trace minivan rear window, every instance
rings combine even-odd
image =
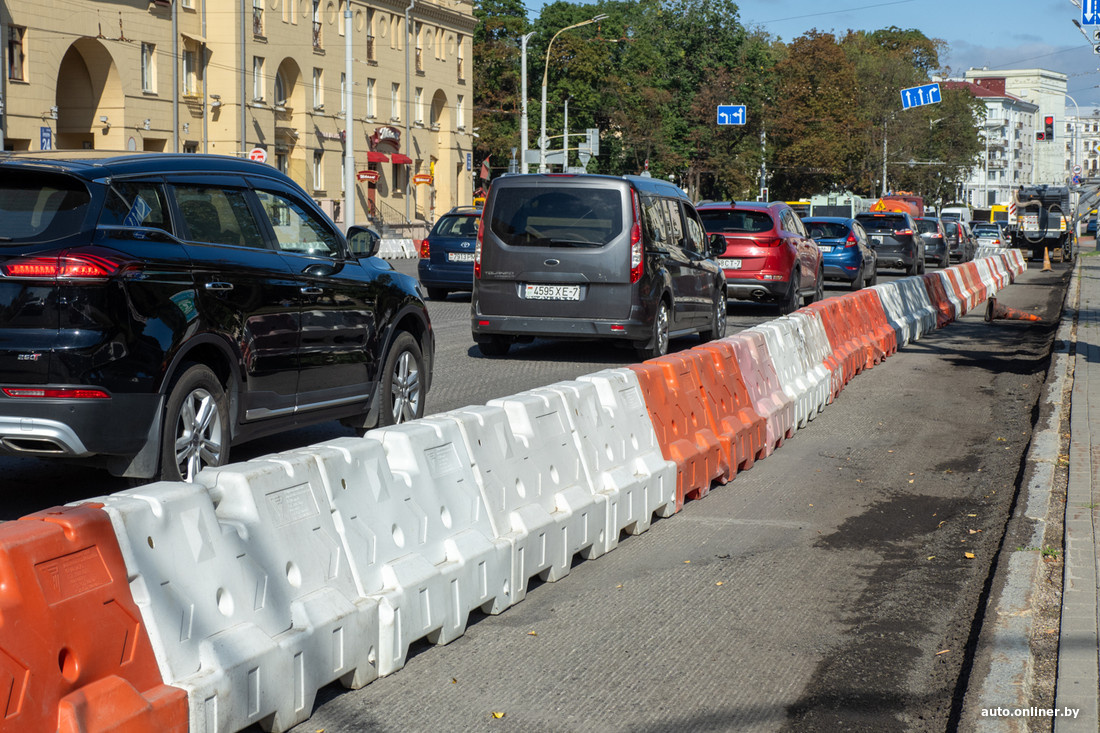
[[[587,186],[571,186],[567,189],[526,186],[508,186],[497,191],[493,203],[490,231],[506,244],[512,246],[557,247],[602,247],[623,233],[622,195],[621,190]]]
[[[762,233],[771,231],[774,227],[771,217],[767,212],[744,210],[702,209],[698,212],[708,233]]]
[[[15,179],[0,183],[0,244],[51,241],[74,235],[82,231],[91,197],[86,187],[79,181],[70,177],[46,174],[30,174],[20,173]]]

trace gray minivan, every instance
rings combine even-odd
[[[726,329],[726,284],[724,272],[713,259],[726,245],[708,236],[687,194],[673,184],[648,177],[628,176],[534,174],[502,177],[493,181],[485,204],[476,247],[471,315],[473,338],[484,355],[503,356],[514,342],[529,342],[535,337],[568,338],[607,338],[633,345],[643,359],[667,353],[669,338],[698,333],[706,340],[723,337]]]

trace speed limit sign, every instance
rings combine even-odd
[[[261,163],[265,163],[267,159],[267,154],[265,149],[257,147],[251,150],[248,155],[250,160]]]

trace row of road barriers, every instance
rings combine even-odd
[[[403,668],[413,642],[448,643],[464,633],[471,612],[499,613],[524,599],[531,577],[555,581],[567,575],[576,555],[592,560],[616,548],[623,533],[637,534],[767,457],[839,396],[849,381],[905,346],[979,306],[1027,267],[1017,250],[1002,250],[989,257],[822,301],[732,336],[625,368],[612,369],[413,422],[201,472],[196,483],[155,483],[0,524],[0,655],[2,730],[225,732],[256,725],[279,732],[309,718],[319,689],[335,681],[354,689]]]
[[[377,255],[384,259],[414,259],[418,257],[418,252],[413,239],[382,239],[379,251]]]

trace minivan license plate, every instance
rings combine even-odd
[[[741,269],[742,262],[741,259],[720,258],[718,261],[719,266],[728,269]]]
[[[524,294],[525,299],[552,300],[575,301],[580,299],[580,285],[574,285],[526,284]]]

